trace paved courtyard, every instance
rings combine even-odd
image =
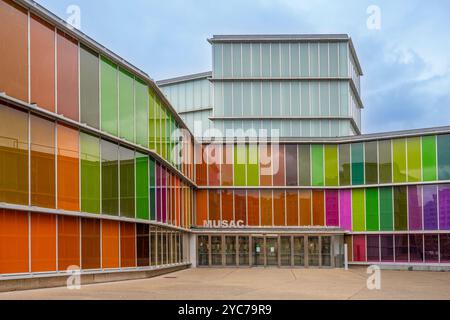
[[[18,292],[0,293],[0,300],[7,299],[117,299],[137,299],[152,300],[163,299],[176,300],[180,299],[193,300],[197,299],[216,300],[226,299],[235,300],[258,299],[336,299],[340,300],[353,299],[450,299],[450,272],[439,272],[381,271],[381,290],[368,291],[366,283],[368,276],[365,268],[353,268],[348,271],[338,269],[326,270],[302,269],[190,269],[150,279],[82,286],[81,290],[69,290],[65,288],[44,289]]]

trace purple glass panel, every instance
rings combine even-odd
[[[351,231],[352,227],[351,208],[351,190],[341,190],[340,193],[340,227],[345,230]]]
[[[162,183],[161,181],[162,187],[162,192],[161,196],[162,206],[162,222],[165,223],[167,222],[167,177],[168,171],[164,168],[162,172]]]
[[[408,191],[409,225],[409,230],[422,230],[422,219],[423,221],[422,214],[422,186],[409,186]]]
[[[411,234],[409,237],[410,257],[410,262],[422,262],[424,261],[423,250],[423,235],[421,234]]]
[[[439,229],[442,230],[450,230],[450,185],[443,185],[439,187]]]
[[[367,238],[367,258],[368,262],[379,262],[380,260],[379,240],[379,235],[368,235]]]
[[[156,196],[157,202],[156,200],[157,206],[157,221],[160,222],[161,222],[161,207],[162,209],[161,202],[161,196],[162,192],[161,185],[161,167],[158,163],[156,169]]]
[[[326,191],[326,225],[329,226],[339,226],[339,200],[338,191],[333,190],[330,190]]]
[[[394,260],[393,245],[393,236],[391,235],[382,235],[380,236],[381,248],[381,261],[384,262],[393,262]]]
[[[440,255],[441,263],[450,263],[450,234],[441,234],[440,237]]]
[[[408,235],[404,234],[406,235],[395,235],[395,261],[398,262],[408,262],[409,257],[408,256],[409,247],[408,244]]]
[[[438,243],[439,239],[438,235],[430,234],[426,234],[425,236],[424,234],[425,250],[425,261],[428,262],[439,262],[439,247]]]
[[[424,230],[437,230],[438,226],[437,213],[437,186],[433,185],[429,185],[427,186],[423,186],[423,191],[424,225]]]

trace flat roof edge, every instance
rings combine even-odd
[[[156,81],[157,86],[162,86],[179,83],[195,80],[203,79],[207,79],[212,77],[212,71],[207,71],[209,72],[206,72],[191,74],[177,77],[165,79]]]
[[[252,35],[248,34],[246,35],[213,35],[213,37],[208,39],[209,43],[220,42],[245,41],[296,41],[300,40],[304,41],[313,40],[341,40],[343,41],[351,39],[348,34],[256,34]]]

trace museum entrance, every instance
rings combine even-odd
[[[344,244],[343,235],[330,235],[322,234],[300,235],[254,235],[215,234],[211,235],[199,235],[197,238],[197,266],[202,267],[292,267],[315,268],[339,268],[343,267],[344,255]]]

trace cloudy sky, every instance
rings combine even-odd
[[[38,2],[62,18],[68,17],[66,11],[69,5],[78,5],[81,10],[81,27],[82,31],[144,71],[156,80],[211,70],[211,48],[206,39],[214,34],[337,33],[348,33],[353,39],[364,72],[362,97],[366,108],[363,112],[363,133],[369,133],[446,125],[450,125],[450,21],[448,17],[450,2],[444,1],[398,0],[394,1],[358,0],[229,0],[225,1],[197,0],[94,0],[38,0]],[[377,30],[367,28],[368,8],[372,5],[378,6],[381,14],[381,28]]]

